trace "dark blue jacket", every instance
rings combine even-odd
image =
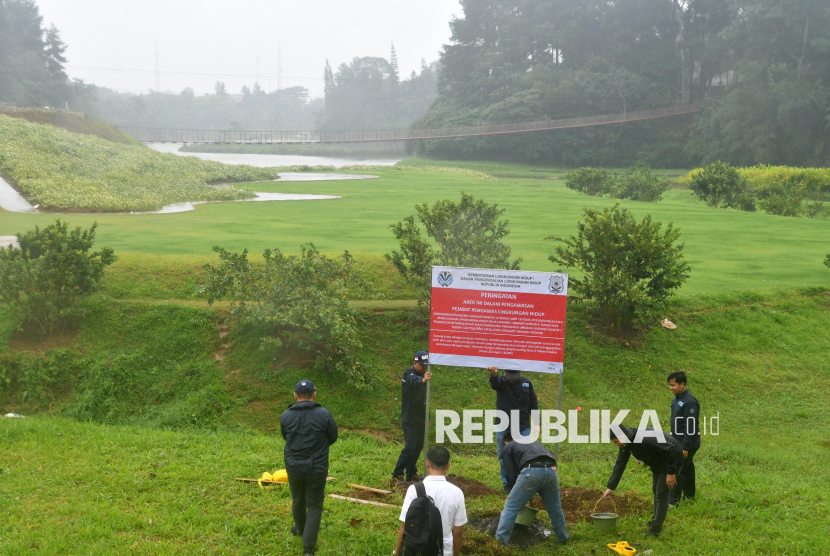
[[[423,375],[416,372],[413,365],[402,375],[402,393],[401,422],[411,424],[421,424],[425,423],[425,409],[426,383],[422,383]]]
[[[641,443],[632,443],[637,434],[638,428],[622,429],[631,442],[619,447],[618,456],[611,476],[606,487],[614,491],[617,487],[631,456],[647,465],[654,474],[675,474],[683,467],[683,457],[682,450],[678,442],[672,437],[664,434],[665,442],[660,442],[652,437],[643,438]],[[652,431],[652,427],[647,426],[645,430]]]
[[[281,433],[285,440],[284,455],[285,464],[287,473],[294,475],[303,475],[319,473],[328,473],[329,461],[329,446],[336,442],[338,435],[337,426],[330,412],[315,401],[306,400],[291,404],[281,417],[280,427]]]
[[[522,432],[530,427],[530,410],[538,410],[538,402],[532,383],[529,379],[521,377],[514,383],[510,383],[504,375],[493,376],[489,377],[491,388],[497,392],[496,403],[496,409],[506,412],[509,420],[512,410],[520,410],[520,425]]]
[[[700,429],[698,420],[700,413],[700,404],[687,388],[683,393],[675,397],[671,405],[671,433],[681,446],[684,451],[695,450],[700,447]]]

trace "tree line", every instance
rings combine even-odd
[[[451,21],[452,41],[441,52],[438,98],[413,128],[551,119],[612,113],[694,103],[704,108],[698,115],[604,127],[495,137],[420,142],[417,151],[447,157],[499,158],[527,162],[544,162],[568,165],[629,165],[639,160],[659,167],[681,167],[723,159],[739,166],[756,164],[823,165],[830,163],[830,143],[827,130],[830,107],[830,3],[813,0],[620,0],[612,3],[596,0],[513,0],[497,4],[483,0],[462,2],[463,16]]]

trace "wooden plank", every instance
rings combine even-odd
[[[236,478],[235,480],[248,483],[258,483],[261,479],[240,478]],[[274,481],[262,480],[262,484],[273,484],[280,485],[289,484],[286,482],[278,482]],[[326,481],[332,481],[336,479],[333,477],[327,477]]]
[[[346,486],[348,486],[359,489],[385,495],[393,494],[393,491],[378,489],[357,484],[350,483],[346,483]]]
[[[398,506],[366,500],[362,500],[358,499],[334,494],[330,494],[329,497],[361,504],[367,504],[375,506],[383,507],[392,508],[398,509]]]

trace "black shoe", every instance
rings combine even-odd
[[[509,487],[505,486],[504,488],[503,486],[503,494],[510,494],[511,490]]]
[[[291,531],[292,535],[299,537],[301,534],[298,529],[296,525],[292,525],[291,527]]]
[[[651,537],[656,538],[660,536],[661,532],[657,531],[650,530],[646,532],[641,534],[642,537]]]
[[[303,550],[303,554],[306,555],[314,555],[315,553],[315,547],[306,547],[304,546]]]

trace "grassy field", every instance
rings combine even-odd
[[[604,206],[614,201],[582,196],[564,187],[560,171],[538,172],[539,168],[484,163],[471,165],[474,169],[504,176],[493,182],[453,173],[394,171],[375,171],[379,179],[358,181],[262,183],[245,186],[260,191],[338,195],[343,199],[312,201],[199,205],[194,212],[158,215],[69,215],[70,224],[87,226],[97,220],[99,244],[112,246],[117,253],[208,256],[215,244],[237,251],[246,248],[255,253],[276,246],[288,252],[297,252],[300,244],[311,241],[323,252],[349,251],[376,257],[396,248],[388,226],[414,212],[414,204],[459,197],[462,190],[505,208],[512,232],[506,241],[524,261],[522,268],[529,270],[555,270],[555,266],[547,260],[555,244],[542,239],[547,235],[568,235],[575,232],[576,223],[585,205]],[[798,219],[706,207],[687,190],[677,189],[665,193],[662,203],[623,202],[639,218],[650,212],[656,221],[672,222],[682,230],[685,254],[692,267],[691,278],[681,291],[682,295],[829,284],[830,278],[822,262],[830,247],[830,219]],[[0,212],[0,235],[12,234],[50,223],[56,217],[48,214],[17,214]]]
[[[282,468],[282,441],[276,430],[297,379],[311,377],[344,433],[332,450],[329,493],[349,493],[346,481],[384,487],[400,449],[400,377],[414,351],[426,346],[428,329],[411,318],[412,292],[381,257],[395,247],[388,225],[414,212],[413,204],[470,193],[505,207],[513,230],[507,241],[529,270],[554,270],[546,258],[555,245],[543,236],[573,234],[582,206],[607,204],[611,200],[582,197],[564,187],[561,169],[481,162],[466,167],[498,176],[494,183],[472,173],[378,170],[379,179],[365,181],[260,183],[254,190],[342,195],[342,199],[314,202],[201,204],[194,212],[163,215],[69,215],[71,225],[99,224],[97,245],[112,245],[121,259],[109,269],[99,294],[86,300],[84,318],[67,333],[42,340],[19,332],[0,307],[0,411],[30,415],[25,419],[0,419],[0,554],[300,554],[300,542],[290,535],[290,496],[286,488],[261,489],[232,480]],[[658,203],[624,202],[638,217],[650,212],[654,218],[681,227],[693,276],[666,311],[678,330],[654,328],[624,340],[606,338],[580,306],[569,306],[563,409],[632,409],[632,416],[653,408],[666,420],[671,396],[664,382],[669,371],[685,370],[706,417],[719,416],[719,435],[706,435],[697,458],[699,498],[670,512],[663,538],[642,543],[639,534],[648,521],[650,474],[631,465],[618,490],[646,506],[620,522],[617,535],[596,533],[589,522],[568,523],[573,541],[564,549],[543,542],[525,554],[603,554],[607,543],[625,539],[660,555],[816,554],[823,550],[830,510],[830,424],[825,417],[830,380],[830,271],[820,263],[829,250],[830,222],[708,208],[685,189],[673,189]],[[328,253],[350,249],[383,300],[353,300],[363,319],[361,359],[377,368],[372,392],[358,392],[339,376],[299,369],[260,348],[259,340],[232,326],[224,329],[223,303],[207,309],[199,290],[213,245],[257,253],[274,245],[292,253],[309,240]],[[380,554],[393,550],[398,511],[327,499],[319,554]],[[495,398],[481,369],[436,368],[432,389],[432,409],[492,408]],[[608,445],[562,444],[559,468],[562,486],[603,490],[617,451]],[[497,489],[500,483],[493,446],[453,446],[453,472]],[[55,215],[0,213],[0,236],[51,223]],[[518,554],[516,549],[502,551],[485,535],[470,532],[463,554]],[[532,376],[542,409],[556,407],[557,377]],[[497,515],[504,503],[500,494],[468,500],[470,516]],[[410,166],[459,166],[458,162],[407,160]]]
[[[65,418],[78,410],[69,389],[54,385],[55,394],[32,418],[0,420],[0,498],[0,554],[63,554],[300,553],[299,542],[290,535],[290,495],[282,486],[267,490],[234,482],[235,477],[252,477],[282,467],[282,441],[275,431],[280,413],[290,400],[290,385],[309,372],[279,366],[242,334],[233,332],[218,368],[223,392],[233,401],[201,424],[176,422],[206,406],[198,400],[218,394],[207,375],[194,375],[194,362],[209,360],[219,347],[218,314],[188,307],[128,304],[97,297],[78,333],[59,342],[79,362],[95,356],[114,363],[99,369],[95,384],[115,384],[116,377],[130,378],[114,393],[119,411],[91,414],[89,423]],[[597,534],[590,523],[568,523],[573,539],[566,549],[543,543],[524,552],[531,555],[605,553],[605,543],[623,539],[660,554],[814,554],[820,552],[830,506],[829,471],[822,463],[830,453],[830,427],[823,417],[830,380],[827,329],[830,324],[830,290],[815,289],[763,295],[709,296],[678,302],[671,312],[678,330],[652,329],[636,347],[608,340],[596,332],[577,310],[569,313],[564,409],[630,408],[634,414],[655,407],[665,419],[671,397],[664,380],[670,370],[685,369],[706,416],[720,415],[718,436],[706,435],[698,459],[698,500],[671,511],[661,540],[640,542],[648,508],[621,520],[619,535]],[[313,376],[322,402],[346,431],[332,450],[329,493],[347,493],[346,481],[383,487],[399,450],[399,376],[411,351],[423,345],[423,331],[404,312],[366,313],[368,346],[380,370],[374,393],[359,394],[334,376]],[[319,554],[376,554],[392,550],[397,524],[397,511],[327,500]],[[490,408],[494,400],[483,370],[436,368],[432,408]],[[562,486],[601,489],[612,469],[615,449],[608,445],[562,444],[560,468]],[[499,484],[493,446],[453,447],[453,472],[493,487]],[[618,490],[635,500],[648,499],[650,474],[631,466]],[[494,495],[468,501],[468,513],[475,516],[498,514],[504,499]],[[555,405],[556,377],[533,376],[543,409]],[[471,534],[464,554],[498,553],[487,536]],[[26,357],[36,357],[37,349],[6,329],[3,340]],[[37,401],[11,405],[7,398],[4,409],[30,413]],[[82,376],[65,378],[81,391],[88,387]],[[120,375],[119,359],[129,358],[128,375]],[[175,429],[159,428],[163,416]],[[398,494],[387,502],[401,504]]]

